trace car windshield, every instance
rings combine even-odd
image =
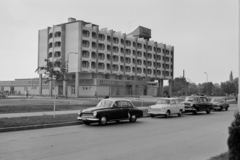
[[[221,102],[223,100],[221,99],[213,99],[215,98],[211,99],[211,102]]]
[[[162,99],[158,100],[156,104],[170,104],[170,100],[165,99]]]
[[[96,107],[102,108],[105,107],[111,107],[113,103],[113,101],[105,99],[103,100],[102,100],[98,103]]]
[[[191,101],[189,102],[197,101],[197,97],[186,97],[185,101]]]

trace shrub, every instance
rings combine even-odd
[[[229,160],[240,160],[240,114],[238,110],[237,112],[235,112],[234,116],[235,118],[231,124],[231,126],[229,128],[229,136],[228,140],[227,144],[228,142],[229,154]]]

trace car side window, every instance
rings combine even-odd
[[[179,101],[177,100],[175,100],[176,104],[179,104]]]
[[[130,103],[126,101],[121,101],[121,103],[122,107],[127,108],[132,107],[131,103]]]
[[[113,105],[114,108],[119,107],[121,107],[121,105],[120,101],[116,101]]]
[[[171,104],[176,104],[175,100],[171,100],[170,103]]]

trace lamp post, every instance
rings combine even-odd
[[[206,74],[206,81],[208,84],[208,73],[207,72],[203,72]]]
[[[66,60],[67,65],[67,69],[68,69],[69,55],[72,54],[79,54],[76,52],[69,52],[67,55],[67,62]],[[65,82],[66,84],[65,93],[64,93],[67,99],[67,81]]]

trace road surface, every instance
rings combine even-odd
[[[118,124],[114,123],[107,124],[106,126],[92,125],[91,126],[81,125],[44,129],[0,133],[0,160],[14,159],[13,160],[19,159],[26,160],[31,159],[38,160],[42,159],[47,160],[135,160],[205,160],[228,150],[227,144],[228,132],[228,128],[234,118],[233,115],[238,106],[231,104],[229,111],[213,112],[210,115],[203,112],[196,115],[186,114],[181,117],[174,115],[169,118],[160,117],[152,118],[140,118],[136,123],[122,122]]]

